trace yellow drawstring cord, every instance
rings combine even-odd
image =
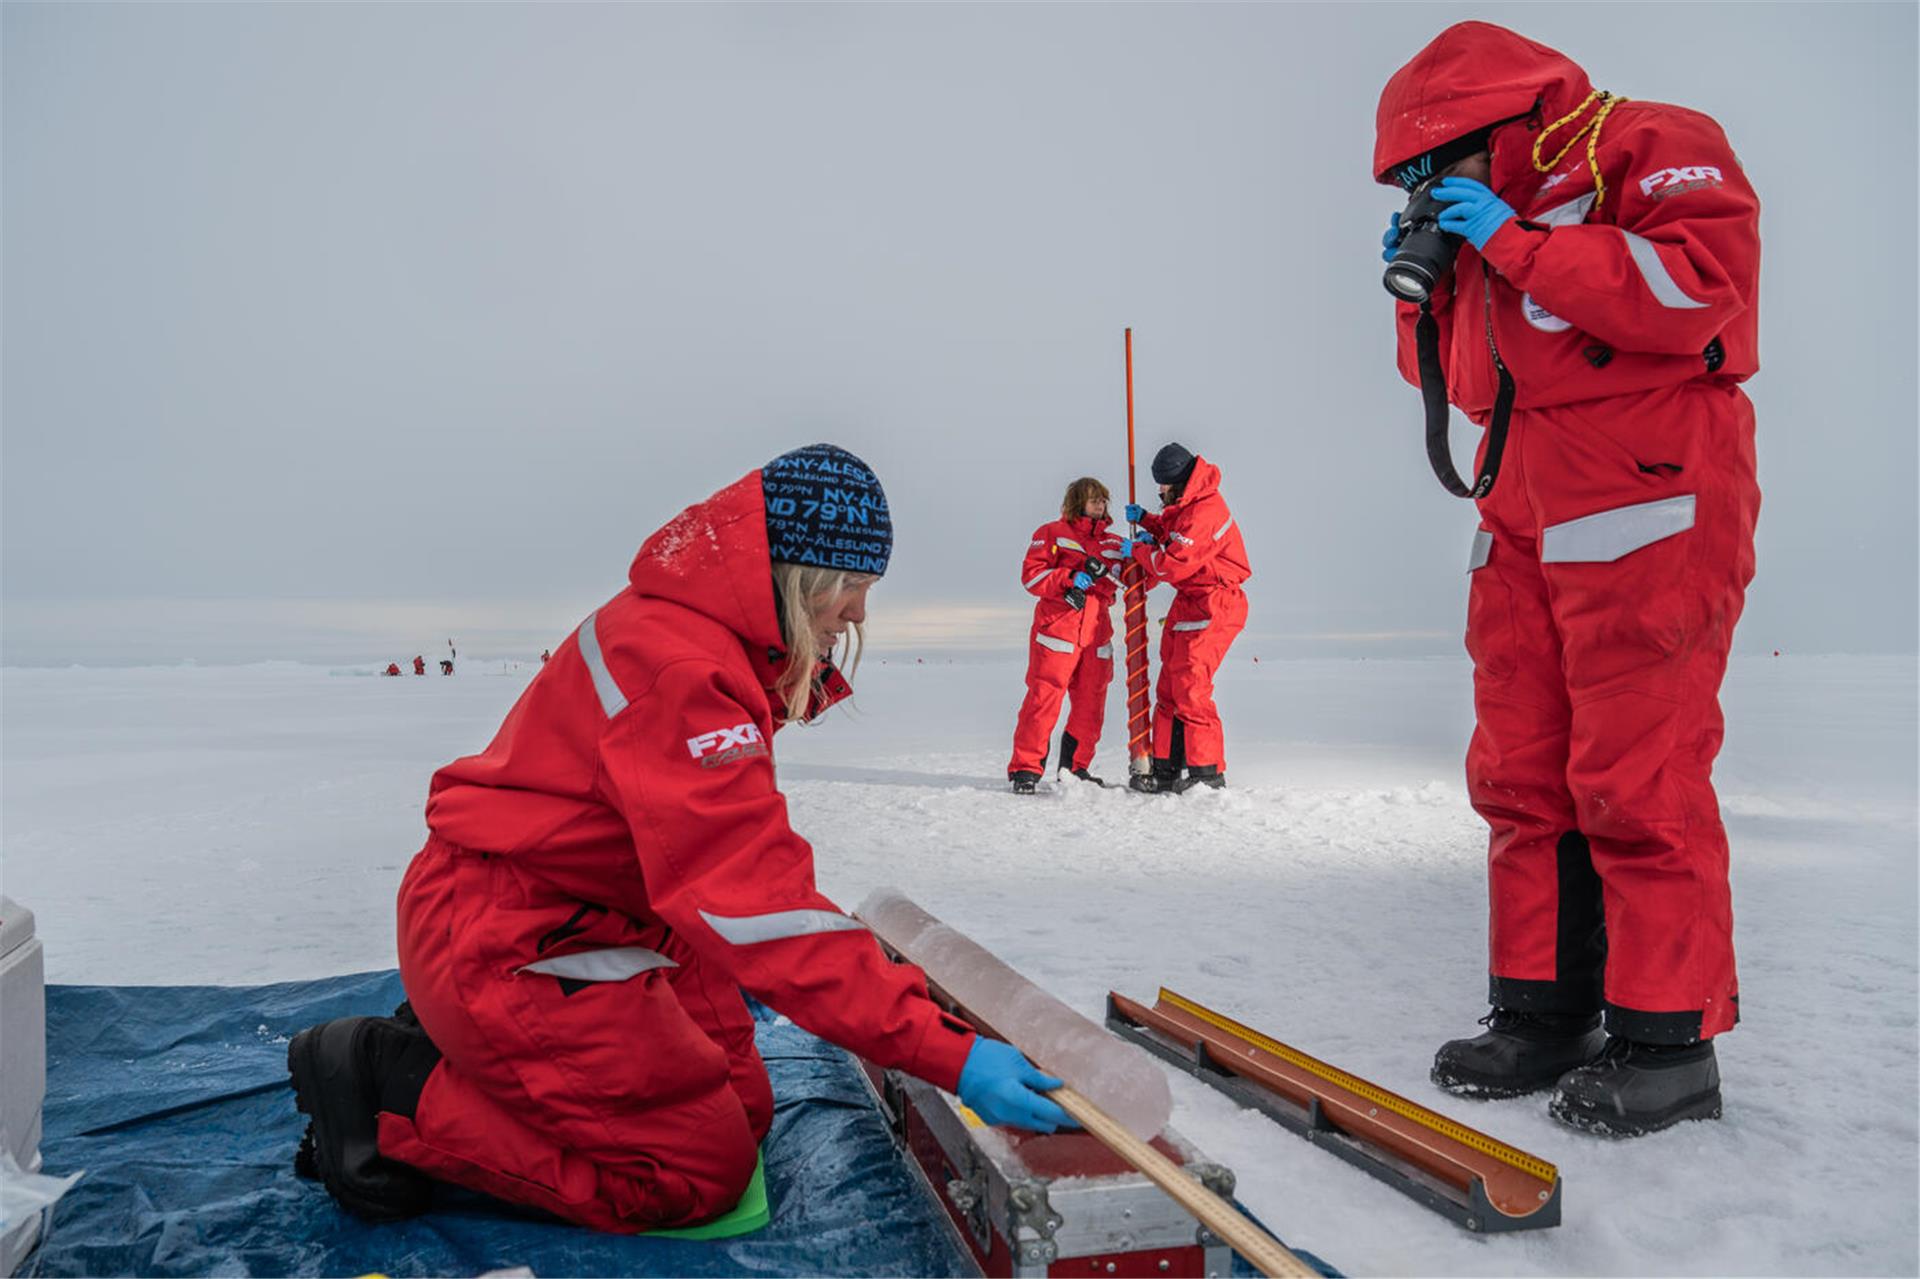
[[[1584,134],[1587,138],[1587,158],[1596,193],[1593,208],[1597,209],[1604,200],[1605,186],[1597,160],[1597,147],[1603,122],[1614,107],[1627,99],[1623,96],[1595,89],[1573,110],[1541,131],[1533,145],[1532,162],[1537,173],[1549,173],[1556,167]],[[1575,131],[1552,159],[1543,163],[1540,155],[1548,137],[1583,114],[1597,100],[1601,103],[1592,118]]]

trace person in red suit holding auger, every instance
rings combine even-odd
[[[856,666],[868,592],[891,557],[891,517],[877,476],[848,451],[824,443],[786,453],[685,510],[644,541],[622,589],[585,619],[535,676],[486,750],[442,767],[429,786],[427,842],[408,868],[398,898],[398,956],[409,1003],[393,1016],[339,1018],[296,1034],[287,1055],[298,1104],[313,1120],[297,1164],[356,1214],[386,1220],[425,1211],[436,1181],[453,1183],[607,1232],[692,1226],[730,1210],[748,1187],[775,1105],[743,990],[825,1039],[954,1092],[987,1121],[1049,1131],[1074,1122],[1042,1092],[1058,1086],[1008,1044],[979,1036],[932,1001],[919,969],[890,962],[870,932],[816,889],[812,847],[792,829],[775,777],[772,740],[781,725],[812,720],[852,692],[832,658],[844,648]]]
[[[1433,1081],[1462,1095],[1511,1096],[1551,1088],[1551,1115],[1575,1127],[1628,1136],[1722,1113],[1714,1039],[1739,1020],[1726,840],[1710,775],[1724,730],[1717,695],[1753,565],[1758,504],[1753,407],[1738,386],[1757,369],[1758,200],[1720,126],[1700,112],[1599,91],[1567,56],[1495,25],[1471,21],[1447,28],[1389,80],[1379,103],[1372,173],[1413,196],[1386,233],[1386,287],[1399,297],[1399,368],[1428,398],[1430,457],[1451,491],[1478,499],[1465,644],[1474,660],[1476,723],[1466,767],[1470,798],[1490,827],[1490,1004],[1486,1034],[1443,1044],[1433,1062]],[[1464,484],[1444,459],[1446,398],[1488,429],[1474,485]]]
[[[1247,620],[1247,601],[1241,586],[1251,575],[1244,539],[1220,491],[1221,469],[1174,442],[1157,452],[1151,467],[1163,508],[1156,514],[1129,503],[1126,518],[1142,531],[1127,542],[1125,551],[1145,573],[1148,586],[1164,583],[1174,586],[1176,595],[1163,623],[1151,734],[1152,771],[1129,779],[1134,790],[1179,793],[1198,785],[1222,789],[1226,782],[1223,729],[1213,697],[1213,677]]]
[[[1071,697],[1069,720],[1060,740],[1058,771],[1098,785],[1105,784],[1089,771],[1104,722],[1107,692],[1113,675],[1112,610],[1124,540],[1109,532],[1109,491],[1098,479],[1083,477],[1070,483],[1062,500],[1060,518],[1038,527],[1031,539],[1020,570],[1021,585],[1037,598],[1030,632],[1026,695],[1018,713],[1008,777],[1014,793],[1033,794],[1045,769],[1052,734],[1063,700]]]

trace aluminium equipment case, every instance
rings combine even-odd
[[[1102,1278],[1106,1276],[1226,1276],[1231,1273],[1232,1251],[1158,1186],[1084,1131],[1044,1135],[984,1125],[969,1109],[943,1091],[899,1071],[883,1071],[862,1060],[862,1069],[907,1160],[943,1212],[954,1236],[986,1277],[1038,1276]],[[1152,1141],[1154,1147],[1225,1199],[1232,1196],[1235,1178],[1227,1168],[1207,1161],[1170,1127]]]

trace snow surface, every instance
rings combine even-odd
[[[1425,1079],[1434,1046],[1471,1029],[1484,1000],[1484,828],[1465,803],[1460,761],[1472,714],[1465,661],[1233,662],[1222,674],[1232,790],[1150,798],[1080,786],[1017,800],[1001,781],[1021,680],[1015,661],[917,661],[891,654],[862,668],[855,708],[811,729],[782,732],[776,750],[795,825],[815,843],[821,886],[846,908],[892,884],[1088,1016],[1099,1019],[1109,987],[1150,1002],[1160,984],[1560,1165],[1566,1223],[1553,1231],[1486,1238],[1469,1235],[1256,1115],[1175,1073],[1175,1126],[1239,1177],[1239,1196],[1286,1238],[1357,1274],[1913,1274],[1920,1271],[1916,1005],[1916,672],[1912,658],[1736,659],[1727,685],[1728,739],[1717,777],[1731,835],[1744,1024],[1720,1042],[1727,1118],[1627,1143],[1602,1141],[1559,1128],[1540,1097],[1475,1105],[1436,1092]],[[296,665],[0,672],[4,891],[35,910],[51,982],[256,983],[391,966],[393,891],[422,834],[428,772],[483,745],[535,666],[467,661],[455,677],[389,678]],[[1119,681],[1098,767],[1116,776],[1122,723]]]

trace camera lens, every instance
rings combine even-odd
[[[1432,196],[1428,185],[1423,185],[1414,191],[1401,218],[1402,238],[1383,275],[1383,286],[1397,298],[1415,304],[1425,302],[1439,282],[1451,270],[1461,242],[1461,237],[1439,230],[1438,216],[1444,206]]]
[[[1428,278],[1415,264],[1390,264],[1383,277],[1383,282],[1390,293],[1407,302],[1416,304],[1426,301],[1431,294],[1435,281]]]

